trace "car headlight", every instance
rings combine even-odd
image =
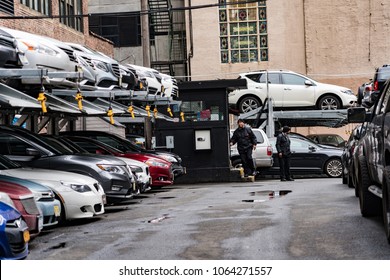
[[[45,45],[41,43],[35,42],[34,41],[22,40],[21,39],[17,41],[20,43],[17,45],[21,46],[24,46],[24,49],[30,51],[36,51],[36,52],[44,54],[53,56],[57,56],[58,54],[58,52],[50,47]]]
[[[355,94],[351,91],[353,90],[340,90],[342,93],[350,95],[354,95]]]
[[[126,171],[120,166],[113,165],[101,164],[97,164],[98,167],[102,170],[106,171],[110,173],[125,174],[126,174]]]
[[[91,62],[96,68],[101,70],[105,72],[109,72],[109,69],[107,65],[105,65],[107,64],[103,62],[98,60],[91,60]]]
[[[61,184],[66,187],[68,187],[77,192],[84,193],[84,192],[88,192],[92,191],[90,187],[88,185],[73,183],[65,182],[61,181]]]
[[[131,164],[130,168],[132,172],[137,173],[142,173],[143,171],[141,167],[132,165]]]
[[[150,159],[145,162],[147,165],[156,167],[169,168],[169,165],[159,161],[152,159]]]
[[[157,155],[167,161],[175,163],[177,163],[177,160],[172,156],[165,154],[159,154]]]

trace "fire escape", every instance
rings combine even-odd
[[[148,0],[150,15],[150,35],[151,57],[151,67],[159,71],[173,76],[178,75],[183,76],[187,76],[187,63],[185,23],[185,18],[184,11],[172,11],[171,0]]]

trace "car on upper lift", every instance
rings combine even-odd
[[[351,90],[347,88],[335,85],[321,83],[314,80],[301,74],[286,70],[273,70],[267,71],[263,70],[244,73],[240,74],[238,78],[247,80],[247,89],[237,89],[229,93],[228,98],[229,106],[240,111],[242,113],[246,113],[261,107],[267,98],[267,87],[269,93],[269,97],[272,97],[274,107],[286,109],[305,108],[310,108],[322,110],[329,110],[340,109],[353,106],[357,103],[357,98]],[[267,85],[267,77],[268,79],[268,87]]]

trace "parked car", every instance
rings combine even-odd
[[[75,52],[75,54],[80,64],[88,70],[93,76],[93,80],[89,81],[88,80],[88,84],[95,86],[106,88],[110,88],[119,87],[119,79],[121,76],[121,72],[119,64],[116,60],[102,55],[98,52],[79,44],[67,42],[66,44],[70,46]]]
[[[3,68],[21,68],[22,66],[21,62],[19,58],[19,52],[16,39],[10,34],[5,31],[0,29],[0,67]]]
[[[33,193],[27,188],[18,184],[10,182],[2,181],[0,179],[0,192],[3,192],[9,195],[16,209],[20,212],[28,227],[31,237],[37,236],[41,231],[43,227],[43,217],[36,203]]]
[[[333,146],[337,147],[342,148],[344,147],[346,142],[344,139],[344,138],[337,134],[310,134],[306,136],[308,138],[319,144]]]
[[[134,175],[135,175],[136,187],[134,190],[136,192],[138,191],[142,193],[149,191],[151,189],[150,185],[152,181],[150,174],[149,167],[148,165],[140,161],[122,157],[120,159],[124,161],[128,166]],[[102,149],[93,150],[94,153],[91,153],[86,150],[67,137],[50,135],[45,135],[45,137],[53,143],[56,141],[57,145],[62,145],[67,148],[71,149],[75,154],[106,154],[110,156],[112,155],[109,153],[105,153]]]
[[[15,207],[10,197],[4,192],[0,192],[0,260],[14,260],[25,259],[28,255],[29,251],[28,247],[28,243],[30,240],[30,235],[27,224],[23,219],[20,213]]]
[[[123,153],[129,151],[138,153],[143,154],[147,154],[160,157],[164,160],[170,162],[172,165],[172,171],[176,179],[186,173],[186,168],[182,166],[182,160],[180,156],[174,153],[158,150],[147,150],[134,144],[130,141],[125,138],[119,136],[115,134],[103,131],[89,130],[87,131],[66,131],[60,132],[60,135],[68,135],[83,136],[95,139],[119,150]]]
[[[133,183],[132,185],[133,176],[125,162],[114,157],[74,154],[70,150],[60,149],[60,147],[54,147],[46,142],[44,137],[19,127],[9,126],[0,126],[0,153],[22,165],[37,168],[51,169],[72,172],[92,177],[98,181],[103,188],[107,198],[107,203],[113,203],[130,199],[133,195]]]
[[[162,92],[162,84],[158,80],[153,72],[151,68],[149,68],[132,64],[125,64],[124,66],[136,72],[137,75],[140,80],[146,80],[148,94],[157,96],[161,96]]]
[[[390,65],[384,64],[384,65],[375,69],[374,77],[368,82],[364,84],[359,88],[361,88],[364,86],[362,103],[361,103],[364,107],[368,108],[372,107],[379,98],[380,92],[382,89],[385,83],[390,77]]]
[[[365,135],[361,138],[357,158],[357,185],[361,215],[365,217],[376,216],[383,216],[384,227],[387,240],[390,244],[390,163],[389,159],[390,149],[390,124],[389,120],[390,114],[390,80],[387,80],[379,92],[380,99],[376,103],[369,112],[364,108],[354,108],[354,110],[349,110],[348,115],[348,121],[351,123],[363,123],[362,126],[365,127]]]
[[[169,75],[162,73],[160,73],[162,86],[164,87],[164,91],[163,92],[162,97],[167,97],[178,98],[179,96],[179,89],[177,85],[177,80],[173,77]]]
[[[283,70],[277,70],[273,71],[261,71],[245,73],[240,74],[238,78],[247,80],[247,89],[237,89],[229,93],[229,105],[243,113],[245,113],[261,107],[267,98],[267,87],[266,80],[268,75],[269,97],[273,98],[273,106],[276,108],[313,108],[321,110],[326,110],[341,109],[355,105],[357,98],[351,90],[347,88],[329,84],[320,83],[303,75],[291,71]]]
[[[252,130],[256,136],[257,142],[256,148],[253,152],[253,157],[255,164],[256,170],[260,171],[264,169],[270,168],[273,164],[273,148],[270,143],[268,137],[262,129],[252,128]],[[235,145],[230,147],[230,159],[233,167],[237,168],[242,166],[240,156],[237,149],[237,145]],[[230,129],[230,138],[233,135],[234,129]]]
[[[0,27],[1,30],[11,35],[16,40],[18,49],[20,53],[19,57],[23,65],[23,69],[47,69],[53,72],[61,71],[68,72],[75,72],[78,66],[77,60],[74,54],[73,49],[62,42],[46,37],[14,29],[4,27]],[[71,80],[64,78],[50,78],[42,80],[45,84],[49,84],[53,86],[66,86],[75,87],[76,84],[74,80]],[[20,80],[23,85],[33,85],[40,86],[41,82],[41,77],[32,77],[30,78],[24,78]]]
[[[152,177],[151,184],[150,182],[151,187],[160,187],[169,185],[173,184],[174,179],[171,167],[171,163],[161,158],[154,156],[150,154],[132,152],[128,151],[124,152],[104,143],[102,141],[87,137],[67,135],[62,135],[66,138],[80,146],[84,149],[91,153],[97,153],[106,155],[110,155],[127,158],[139,161],[148,165],[149,166],[150,176]]]
[[[336,178],[341,176],[342,172],[341,155],[343,150],[333,147],[328,147],[326,148],[318,145],[308,140],[295,137],[290,137],[291,145],[291,166],[290,170],[292,175],[305,174],[303,175],[324,174],[332,178]],[[270,169],[264,170],[263,174],[279,175],[280,166],[279,165],[278,154],[275,148],[273,154],[273,165]],[[269,138],[272,147],[275,147],[276,142],[276,138],[274,137]]]
[[[61,211],[61,205],[59,200],[55,199],[55,195],[51,189],[41,184],[25,179],[4,175],[0,173],[0,181],[14,183],[25,187],[29,189],[33,193],[38,207],[43,217],[43,228],[51,227],[58,224],[58,217],[60,217]]]

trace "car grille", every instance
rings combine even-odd
[[[111,68],[113,73],[116,77],[119,77],[120,75],[120,68],[118,64],[111,64]]]
[[[148,87],[149,93],[149,94],[156,95],[157,91],[157,89],[152,87]]]
[[[10,48],[14,48],[14,46],[13,41],[7,39],[1,36],[0,37],[0,45],[5,46]]]
[[[13,240],[13,235],[6,233],[7,238],[9,242],[10,247],[14,255],[17,255],[23,252],[26,248],[26,244],[24,242],[16,241],[18,240]]]
[[[77,63],[77,60],[74,54],[73,50],[71,50],[64,48],[58,47],[62,50],[67,54],[70,60],[71,61]]]
[[[80,56],[88,63],[89,66],[94,67],[94,66],[90,58],[84,56]]]
[[[34,198],[32,196],[31,198],[23,199],[22,198],[21,202],[25,210],[28,214],[40,214],[40,213],[38,209]]]

